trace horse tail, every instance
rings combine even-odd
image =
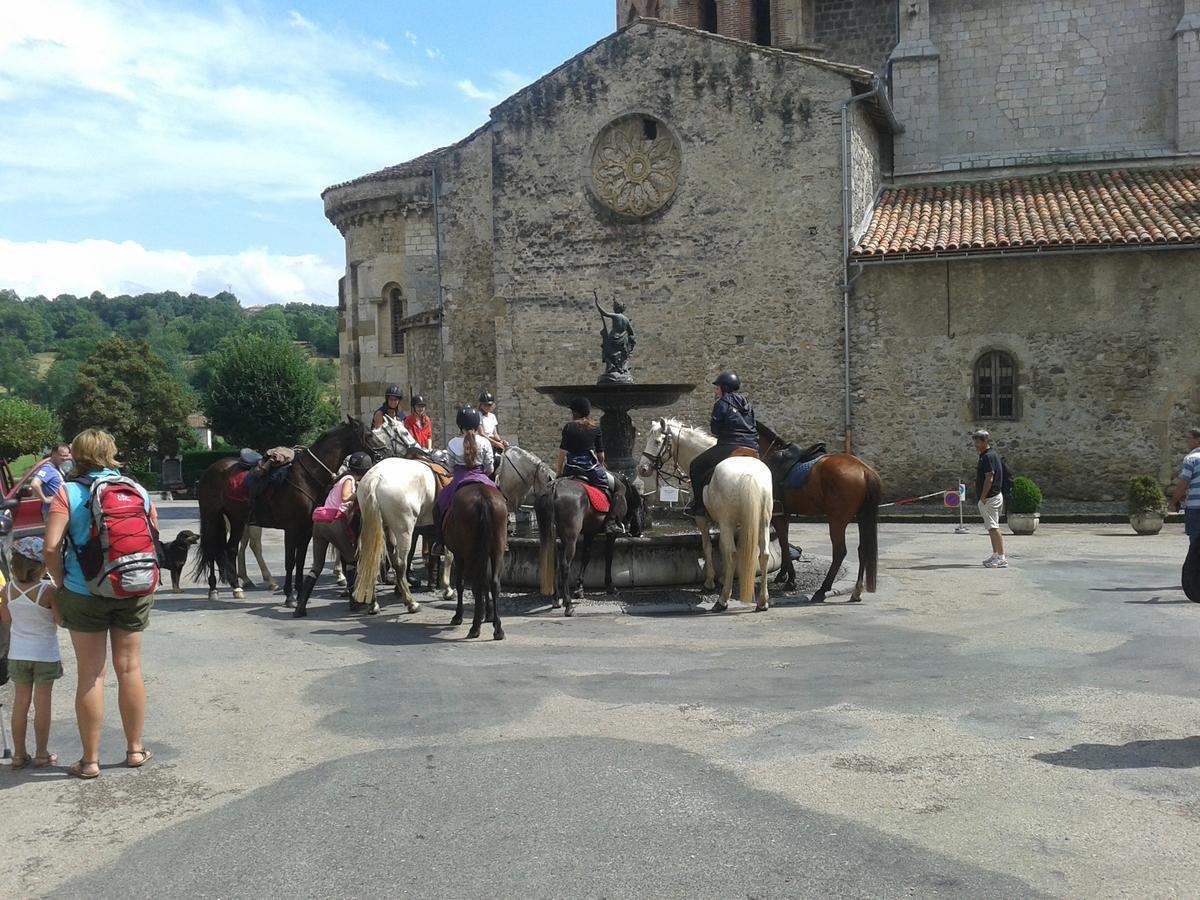
[[[875,470],[868,467],[866,478],[866,494],[857,516],[860,534],[859,548],[860,564],[865,570],[866,589],[873,594],[876,590],[876,584],[878,561],[878,511],[882,494],[881,478]]]
[[[755,603],[755,583],[764,532],[769,525],[772,509],[772,489],[769,479],[764,493],[761,485],[755,484],[748,478],[747,490],[743,492],[742,512],[736,562],[739,598],[742,603]],[[768,577],[764,570],[762,578]]]
[[[361,577],[356,578],[354,593],[355,600],[360,603],[369,603],[375,599],[376,577],[385,549],[385,529],[378,494],[381,479],[368,473],[362,480],[357,492],[361,515],[361,529],[358,556],[358,571]]]
[[[555,493],[553,489],[537,497],[534,506],[538,524],[540,545],[539,568],[541,594],[545,597],[553,597],[555,593],[557,556]]]
[[[210,505],[200,502],[200,538],[199,549],[193,575],[198,580],[204,581],[212,571],[216,576],[232,585],[236,584],[234,566],[228,556],[226,518],[218,500]],[[209,493],[222,491],[224,487],[216,483],[218,476],[207,470],[202,477],[200,493],[202,497]]]

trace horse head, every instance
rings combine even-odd
[[[624,522],[631,537],[640,537],[646,530],[648,511],[648,504],[639,489],[635,481],[621,474],[620,478],[624,485],[627,510]]]
[[[670,445],[671,437],[667,422],[663,417],[652,422],[637,470],[639,475],[644,478],[661,469],[665,460],[670,456]]]

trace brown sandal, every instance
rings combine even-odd
[[[33,766],[36,768],[42,768],[55,765],[58,761],[58,755],[51,753],[44,756],[33,756]]]
[[[14,770],[22,769],[29,765],[31,761],[31,757],[27,755],[20,756],[13,756],[11,764],[11,768]]]
[[[89,780],[97,778],[100,773],[99,763],[98,760],[88,761],[81,759],[67,769],[69,776],[84,780]],[[86,773],[85,768],[93,765],[97,767],[97,771],[93,773]]]
[[[142,766],[153,758],[153,753],[149,749],[143,748],[141,749],[127,751],[125,765],[130,768],[138,768]],[[131,761],[130,757],[141,756],[140,760],[136,762]]]

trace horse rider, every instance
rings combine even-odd
[[[626,510],[626,502],[623,490],[619,490],[616,477],[607,469],[602,434],[598,424],[591,417],[591,402],[585,397],[577,397],[571,401],[569,408],[572,414],[572,421],[563,426],[555,476],[574,478],[594,486],[605,492],[610,499],[610,512],[606,522],[608,529],[623,533]]]
[[[411,402],[411,413],[405,418],[403,423],[405,427],[420,447],[427,451],[432,449],[432,428],[431,419],[427,414],[427,405],[423,395],[413,395]]]
[[[382,428],[386,419],[392,419],[396,425],[402,425],[402,415],[400,411],[400,405],[403,399],[403,392],[399,385],[392,384],[387,387],[383,404],[375,411],[372,422],[372,430]]]
[[[453,470],[452,481],[440,491],[435,499],[434,525],[434,545],[431,551],[431,557],[440,557],[443,553],[443,526],[446,513],[449,509],[456,491],[463,483],[482,482],[495,486],[490,477],[494,468],[492,446],[480,432],[480,412],[470,407],[464,407],[457,412],[456,423],[460,433],[448,443],[447,449]]]
[[[715,387],[717,399],[711,414],[710,430],[717,439],[717,444],[696,457],[690,465],[689,474],[693,495],[687,513],[694,516],[704,516],[703,490],[708,484],[717,465],[738,451],[753,451],[753,457],[758,458],[758,440],[755,416],[749,400],[740,392],[741,384],[737,375],[729,371],[722,371],[712,383]]]
[[[328,548],[332,546],[341,558],[349,591],[353,592],[356,573],[357,547],[357,485],[374,463],[369,453],[359,451],[350,455],[346,465],[346,473],[337,480],[329,491],[323,504],[312,512],[312,527],[313,563],[299,590],[294,617],[304,617],[308,599],[325,565]]]
[[[490,391],[483,391],[478,398],[478,410],[480,417],[480,432],[491,446],[493,455],[497,464],[499,456],[509,447],[509,443],[502,438],[499,432],[497,417],[495,413],[496,399]]]

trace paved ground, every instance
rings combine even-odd
[[[693,614],[680,602],[587,605],[571,621],[523,599],[508,613],[506,642],[465,641],[440,601],[410,615],[350,616],[326,589],[299,622],[264,592],[210,603],[199,588],[161,598],[145,648],[152,702],[147,734],[157,758],[142,771],[125,771],[113,697],[100,780],[79,784],[59,771],[0,773],[0,897],[621,897],[1195,896],[1200,817],[1199,611],[1176,587],[1185,543],[1178,525],[1143,539],[1118,526],[1045,526],[1029,539],[1009,538],[1012,569],[983,570],[987,539],[938,525],[887,525],[880,590],[861,605],[803,606],[793,597],[768,613]],[[58,691],[54,747],[67,762],[79,753],[70,716],[73,666]],[[183,504],[164,508],[166,535],[191,523]],[[813,551],[824,552],[820,529],[804,525],[794,531]]]

